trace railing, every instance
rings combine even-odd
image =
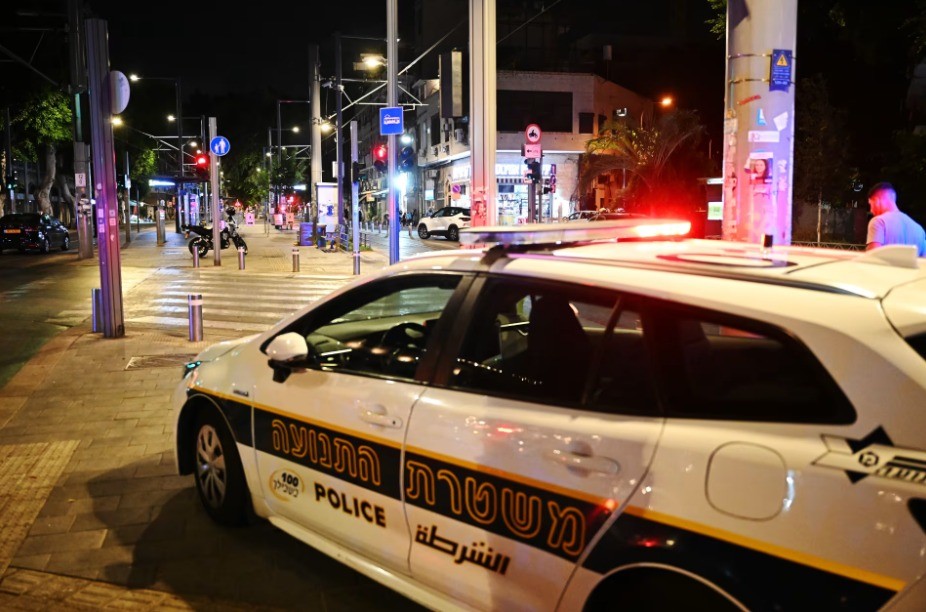
[[[796,241],[792,241],[791,246],[813,247],[843,250],[860,251],[865,250],[866,244],[857,244],[837,242]]]
[[[352,234],[350,226],[346,224],[338,224],[335,235],[335,248],[350,252],[352,249]],[[360,249],[370,249],[369,236],[368,232],[364,231],[362,223],[360,230]]]

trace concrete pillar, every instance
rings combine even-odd
[[[794,84],[795,77],[797,0],[751,0],[747,6],[744,0],[730,0],[728,4],[723,161],[724,190],[723,239],[755,243],[791,244],[794,118]]]
[[[496,225],[498,221],[497,208],[497,183],[495,171],[497,136],[496,101],[496,0],[469,0],[470,48],[470,137],[472,170],[471,175],[472,226]]]

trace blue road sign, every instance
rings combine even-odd
[[[788,91],[791,83],[793,58],[792,57],[792,50],[780,49],[773,49],[770,60],[769,91]]]
[[[393,135],[400,135],[404,132],[403,111],[403,107],[382,107],[380,110],[380,134],[384,136]]]
[[[217,136],[210,140],[210,150],[214,155],[223,156],[229,152],[230,146],[229,140],[222,136]]]

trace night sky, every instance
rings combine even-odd
[[[89,0],[88,5],[97,17],[107,20],[109,26],[111,67],[126,73],[135,72],[141,75],[181,77],[186,91],[192,93],[198,89],[216,94],[267,88],[289,95],[306,97],[308,90],[308,46],[311,41],[330,45],[330,34],[339,28],[344,32],[375,31],[379,23],[385,36],[385,0],[352,0],[348,3],[326,2],[249,2],[253,9],[239,10],[239,3],[166,0],[143,3],[107,0]]]
[[[244,11],[233,2],[85,0],[92,15],[107,20],[110,37],[110,62],[113,69],[145,76],[182,78],[185,102],[201,94],[226,97],[260,91],[265,98],[309,98],[308,47],[313,41],[321,47],[323,76],[334,75],[332,32],[370,36],[385,36],[385,0],[352,0],[348,2],[298,1],[250,3]],[[910,31],[899,25],[915,16],[913,0],[895,0],[876,6],[864,0],[801,0],[797,50],[799,79],[817,72],[826,76],[832,103],[847,109],[854,158],[876,170],[890,161],[889,139],[892,131],[909,127],[904,105],[911,68],[909,50]],[[499,12],[505,4],[527,5],[527,13],[547,8],[568,27],[566,36],[614,44],[614,63],[608,70],[613,81],[652,98],[674,92],[680,108],[697,110],[708,129],[708,137],[718,144],[723,110],[724,43],[709,32],[704,20],[711,15],[707,0],[620,0],[604,3],[597,0],[547,0],[540,2],[498,0]],[[0,8],[0,22],[5,28],[3,45],[66,84],[65,0],[6,0]],[[14,106],[43,80],[22,66],[10,60],[0,63],[0,98]],[[408,28],[414,23],[414,0],[399,0],[399,27]],[[412,37],[407,35],[399,47],[404,60],[414,57],[410,49],[401,49]],[[191,112],[212,113],[208,99],[202,109],[191,103]],[[261,111],[260,126],[273,121],[272,112]],[[427,0],[445,6],[446,2],[466,5],[466,0]],[[133,88],[135,99],[155,89]],[[173,98],[171,88],[161,86],[165,99]],[[834,20],[834,5],[843,12]]]

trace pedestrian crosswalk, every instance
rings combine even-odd
[[[215,273],[192,278],[175,279],[164,282],[157,294],[146,300],[132,300],[125,307],[126,325],[137,324],[184,327],[188,325],[189,317],[188,295],[201,294],[203,302],[203,328],[209,328],[258,332],[265,331],[286,316],[327,295],[351,280],[351,276],[314,275],[282,277],[278,275],[248,275]]]
[[[331,293],[357,277],[319,274],[313,275],[249,274],[217,272],[194,275],[156,274],[124,296],[123,311],[126,328],[133,326],[183,328],[189,325],[188,295],[201,295],[203,303],[203,329],[216,329],[259,332],[267,330],[283,318]],[[87,319],[91,314],[88,303],[86,307],[63,311],[48,321],[73,325]]]

